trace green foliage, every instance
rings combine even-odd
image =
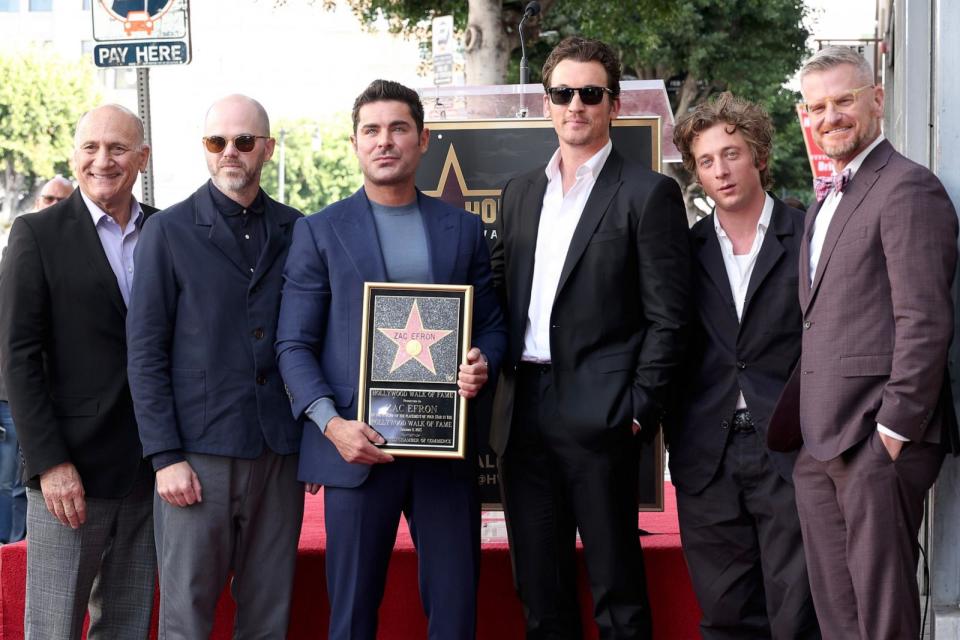
[[[341,114],[327,120],[319,121],[304,119],[281,121],[274,124],[274,134],[279,140],[271,162],[264,165],[261,182],[263,189],[273,197],[278,196],[278,173],[280,158],[279,133],[282,128],[285,132],[285,199],[287,204],[307,214],[311,214],[351,194],[362,185],[362,176],[349,140],[351,125],[349,114]]]
[[[69,175],[69,160],[72,150],[72,136],[75,125],[81,115],[95,104],[98,97],[93,89],[94,83],[90,66],[79,62],[68,62],[40,48],[19,54],[0,54],[0,174],[4,175],[5,209],[10,212],[22,193],[29,192],[37,181],[47,179],[57,173]]]
[[[539,71],[551,48],[564,36],[582,35],[607,41],[621,53],[625,76],[643,79],[690,78],[685,88],[671,98],[676,115],[724,89],[765,105],[775,121],[776,133],[773,171],[778,193],[809,197],[811,179],[797,119],[792,107],[795,98],[781,86],[798,68],[807,51],[805,44],[809,34],[803,23],[808,11],[803,0],[635,0],[628,2],[610,2],[606,0],[553,0],[541,3],[544,8],[538,23],[533,23],[539,34],[529,38],[527,47],[532,83],[540,79]],[[394,31],[422,38],[429,37],[429,31],[417,27],[418,23],[436,15],[453,14],[457,30],[466,28],[468,3],[450,0],[347,0],[359,18],[368,23],[383,15]],[[504,0],[505,32],[514,29],[525,1]],[[513,55],[504,82],[518,82],[518,55]]]

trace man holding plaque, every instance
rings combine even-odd
[[[415,304],[395,319],[401,323],[371,328],[363,311],[364,284],[396,283],[473,286],[472,344],[454,377],[461,398],[473,398],[494,375],[507,343],[501,313],[493,289],[488,254],[479,218],[416,191],[415,172],[429,140],[418,93],[397,83],[377,79],[354,101],[352,143],[365,179],[359,192],[296,224],[286,266],[277,342],[278,361],[295,417],[309,417],[303,436],[299,476],[314,491],[324,485],[327,544],[327,579],[331,614],[330,639],[372,639],[376,636],[377,616],[400,515],[405,514],[418,553],[421,597],[429,619],[429,638],[473,638],[476,614],[476,589],[479,576],[479,512],[474,464],[465,461],[423,457],[395,457],[388,453],[391,443],[357,416],[361,400],[358,382],[367,362],[360,357],[384,329],[396,343],[385,367],[396,374],[404,368],[415,376],[433,368],[448,327],[434,327],[425,304]]]
[[[517,590],[524,605],[529,638],[581,638],[576,585],[575,543],[578,529],[583,542],[600,638],[651,638],[651,618],[637,528],[639,447],[656,435],[668,386],[681,360],[690,282],[690,255],[683,202],[677,182],[624,159],[610,143],[609,127],[618,114],[620,65],[616,53],[603,42],[570,37],[555,48],[543,66],[544,114],[553,120],[560,147],[546,167],[509,181],[503,191],[493,263],[495,281],[507,304],[509,346],[494,406],[491,444],[498,457]]]

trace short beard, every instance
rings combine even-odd
[[[218,173],[212,177],[214,183],[221,191],[228,192],[239,192],[245,190],[253,181],[253,176],[241,170],[241,175],[223,175]]]

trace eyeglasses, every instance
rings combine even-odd
[[[59,202],[67,198],[54,195],[41,194],[39,197],[46,204],[51,205]]]
[[[810,103],[800,103],[808,114],[816,116],[821,116],[826,112],[828,104],[833,104],[835,109],[839,111],[846,111],[853,107],[859,95],[865,90],[874,88],[876,86],[872,84],[857,88],[839,96],[831,98],[826,98],[821,101]]]
[[[241,134],[232,139],[233,144],[238,151],[245,153],[251,152],[255,147],[257,139],[269,139],[269,136],[264,136],[249,134]],[[211,153],[220,153],[227,147],[228,140],[221,136],[204,136],[203,141],[206,149]]]
[[[550,87],[547,91],[553,104],[558,105],[567,105],[572,101],[574,93],[579,93],[580,99],[583,104],[593,106],[601,103],[605,93],[614,96],[614,92],[608,88],[597,86],[585,86],[580,88],[568,87]]]

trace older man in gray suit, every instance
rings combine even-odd
[[[956,422],[945,384],[946,358],[953,327],[950,291],[957,259],[955,211],[938,179],[928,170],[898,154],[882,135],[883,94],[864,58],[846,48],[828,47],[815,54],[801,70],[801,87],[815,140],[833,161],[835,175],[817,188],[821,201],[808,212],[800,258],[799,294],[803,318],[802,356],[796,377],[799,389],[799,425],[803,443],[794,471],[796,495],[815,606],[825,639],[906,639],[920,636],[919,599],[916,577],[919,529],[925,495],[938,473],[946,448],[956,448]],[[789,421],[778,421],[770,442],[782,440]]]

